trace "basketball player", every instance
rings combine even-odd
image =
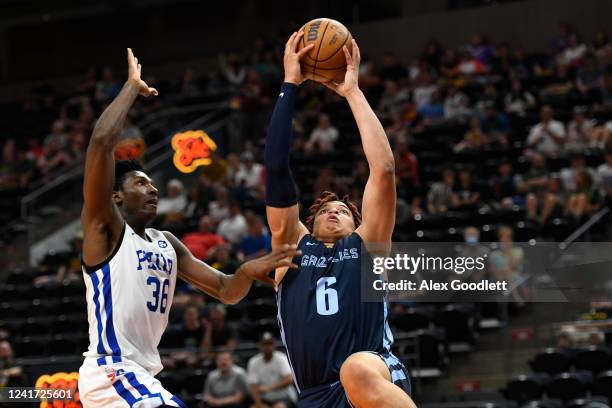
[[[296,270],[284,268],[277,270],[277,279],[280,283],[277,294],[278,316],[282,336],[300,395],[298,406],[302,408],[333,408],[354,406],[359,408],[416,407],[410,397],[410,384],[406,368],[390,351],[393,338],[387,322],[387,301],[382,294],[379,302],[367,303],[361,301],[361,262],[371,262],[371,254],[361,248],[381,244],[389,250],[395,219],[396,193],[394,175],[394,159],[384,130],[358,86],[359,49],[353,39],[351,56],[346,47],[342,48],[348,65],[343,84],[326,83],[325,85],[346,99],[357,123],[370,172],[363,196],[362,214],[347,198],[340,199],[332,192],[326,192],[310,207],[310,215],[305,224],[301,222],[294,183],[289,166],[292,115],[296,88],[304,79],[301,73],[299,60],[310,48],[306,47],[296,53],[296,47],[304,33],[292,34],[286,45],[284,57],[285,79],[270,122],[265,149],[267,215],[273,239],[273,247],[279,247],[283,242],[297,243],[303,255],[293,261],[301,266]]]
[[[87,302],[90,344],[79,372],[80,399],[85,407],[185,407],[184,403],[165,389],[154,377],[162,368],[157,346],[167,325],[177,276],[225,303],[236,303],[246,295],[254,279],[274,284],[267,274],[282,265],[297,267],[282,259],[299,253],[294,246],[281,246],[272,253],[242,265],[234,275],[225,275],[193,257],[187,248],[172,233],[146,228],[147,224],[156,216],[157,190],[150,179],[135,161],[114,162],[113,150],[130,108],[139,94],[145,96],[157,96],[157,91],[141,80],[141,65],[128,48],[129,77],[119,94],[103,113],[97,122],[87,150],[84,186],[84,206],[81,217],[84,232],[83,265]]]

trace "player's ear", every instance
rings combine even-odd
[[[122,205],[123,199],[123,195],[121,191],[113,191],[112,194],[112,199],[115,204],[119,207]]]

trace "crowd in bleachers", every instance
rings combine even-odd
[[[360,68],[360,84],[384,125],[395,156],[398,203],[396,241],[491,241],[512,242],[538,238],[562,240],[581,223],[610,202],[612,192],[612,46],[603,31],[587,42],[563,23],[546,51],[528,55],[520,48],[475,35],[471,42],[455,50],[431,40],[417,59],[406,65],[401,57],[387,52],[379,62],[365,57]],[[220,56],[218,70],[204,73],[188,68],[181,79],[150,84],[159,88],[162,97],[138,102],[123,136],[146,138],[135,124],[149,110],[164,103],[164,95],[191,95],[226,92],[233,110],[231,134],[223,159],[224,175],[203,172],[194,183],[172,178],[162,189],[155,226],[173,231],[197,257],[226,273],[233,273],[242,261],[268,251],[271,244],[264,216],[264,172],[261,160],[267,122],[282,78],[282,42],[268,43],[258,38],[246,52],[231,52]],[[173,351],[164,353],[164,383],[191,394],[202,394],[214,406],[238,406],[258,392],[247,355],[235,351],[277,332],[273,290],[256,285],[244,303],[227,308],[183,283],[177,291],[168,329],[159,347]],[[59,95],[44,85],[35,87],[19,112],[37,119],[4,140],[0,169],[0,192],[26,192],[36,180],[45,181],[80,164],[96,117],[120,89],[120,79],[109,67],[97,74],[91,69],[73,95]],[[76,237],[70,254],[50,254],[35,274],[14,273],[2,290],[0,312],[0,337],[13,342],[16,357],[78,353],[87,346],[84,293],[79,268],[80,236]],[[345,102],[319,84],[308,82],[299,87],[295,112],[292,166],[304,208],[325,190],[348,194],[358,205],[369,173],[356,127]],[[393,305],[391,323],[402,332],[422,330],[420,364],[444,367],[446,357],[437,345],[447,341],[474,344],[477,336],[476,307],[447,305],[417,308]],[[501,279],[520,272],[504,267],[516,252],[500,253],[497,266],[490,271]],[[7,342],[0,345],[0,386],[11,368]],[[231,372],[233,387],[214,386],[220,374]],[[184,372],[196,373],[193,382],[182,384]],[[512,295],[520,305],[527,296],[518,289]],[[230,353],[212,354],[211,350],[221,348]],[[227,397],[226,405],[215,404],[220,397]]]

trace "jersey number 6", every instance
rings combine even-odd
[[[332,315],[337,313],[339,308],[337,290],[331,287],[332,285],[336,283],[336,277],[324,277],[326,278],[321,278],[317,281],[316,294],[317,313],[321,315]]]
[[[150,311],[155,312],[159,309],[160,313],[164,314],[166,310],[168,296],[169,280],[167,279],[162,279],[163,283],[160,283],[160,279],[150,275],[147,279],[147,285],[154,285],[153,294],[153,302],[149,301],[147,302],[147,306]],[[161,297],[160,294],[160,286],[161,288]]]

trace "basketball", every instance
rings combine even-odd
[[[352,51],[352,36],[346,27],[341,23],[335,20],[326,18],[319,18],[310,21],[303,26],[304,34],[298,46],[298,50],[312,43],[315,46],[302,58],[301,65],[302,72],[305,77],[312,80],[320,82],[326,82],[330,81],[339,82],[343,82],[346,70],[346,61],[344,53],[342,49],[345,44],[350,52]]]

